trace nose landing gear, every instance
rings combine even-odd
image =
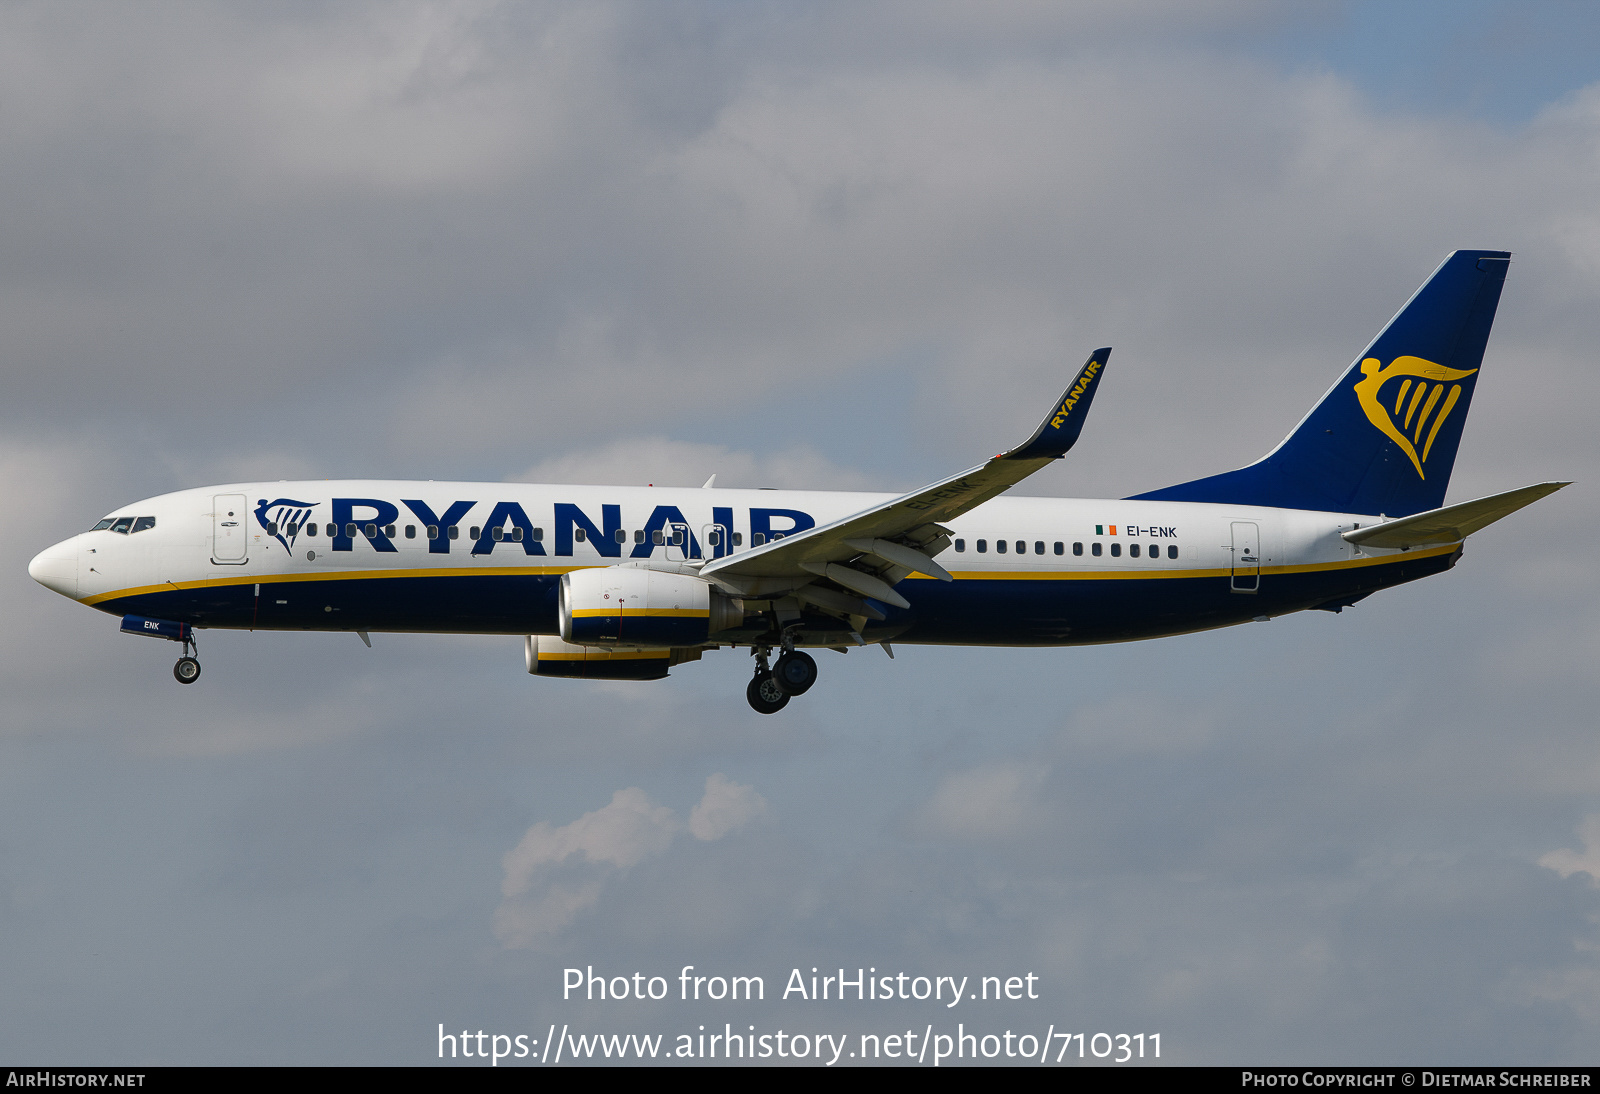
[[[183,655],[176,662],[173,671],[175,679],[181,684],[193,684],[201,675],[201,666],[197,658],[198,648],[192,630],[186,626],[182,630]]]

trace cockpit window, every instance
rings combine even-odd
[[[136,533],[153,528],[156,524],[156,518],[152,516],[141,516],[136,519],[131,532]]]
[[[97,523],[90,531],[96,531],[109,529],[113,522],[114,518],[105,518]]]
[[[110,528],[111,531],[122,534],[128,534],[135,518],[130,516],[115,519]]]

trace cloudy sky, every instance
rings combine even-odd
[[[429,1063],[440,1026],[544,1039],[551,1023],[590,1033],[802,1032],[1160,1033],[1163,1060],[1191,1063],[1593,1062],[1600,1037],[1600,571],[1592,563],[1600,467],[1590,420],[1600,387],[1600,8],[1576,3],[682,3],[5,4],[0,11],[0,490],[10,519],[0,562],[0,1058],[26,1063]],[[1460,246],[1516,252],[1450,493],[1454,501],[1558,477],[1579,484],[1472,539],[1459,568],[1346,610],[1128,646],[1049,650],[913,648],[824,656],[818,688],[775,718],[745,707],[748,657],[725,650],[651,685],[533,680],[513,638],[208,633],[199,685],[174,684],[171,652],[31,583],[26,560],[133,498],[239,478],[396,477],[789,487],[910,489],[1020,440],[1089,349],[1117,348],[1082,444],[1027,492],[1115,498],[1248,462],[1273,446],[1446,253]],[[961,1004],[780,1000],[791,969],[983,978],[1037,975],[1037,1000]],[[563,1001],[564,968],[672,978],[672,1001]],[[763,1003],[675,1002],[681,967],[765,978]]]

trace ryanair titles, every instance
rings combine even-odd
[[[432,555],[466,551],[474,556],[519,549],[527,556],[572,556],[577,543],[587,543],[600,557],[648,559],[659,549],[669,549],[688,558],[723,557],[749,533],[748,546],[760,545],[816,526],[814,518],[802,510],[750,507],[741,527],[735,528],[734,507],[712,506],[710,522],[692,523],[677,505],[656,505],[642,524],[624,525],[621,505],[600,504],[599,519],[576,503],[556,502],[549,511],[531,516],[520,502],[457,500],[437,508],[423,500],[334,497],[326,503],[260,499],[254,516],[267,535],[290,551],[298,539],[320,539],[334,552],[350,552],[361,539],[380,554],[398,552],[397,539],[419,539]]]
[[[1067,393],[1051,420],[1050,425],[1054,428],[1059,428],[1102,367],[1102,362],[1093,359],[1086,367],[1074,385]]]

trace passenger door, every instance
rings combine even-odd
[[[1232,569],[1231,586],[1233,593],[1258,593],[1260,578],[1260,538],[1258,525],[1253,522],[1232,522]]]
[[[226,565],[243,565],[247,560],[248,519],[249,515],[245,494],[228,494],[214,496],[213,521],[213,542],[212,559],[214,563]]]

